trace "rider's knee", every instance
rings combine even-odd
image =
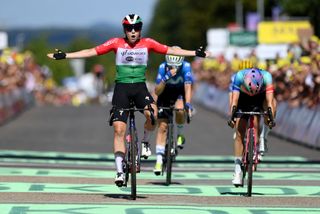
[[[114,131],[115,135],[120,136],[124,136],[126,131],[125,127],[119,126],[114,126]]]

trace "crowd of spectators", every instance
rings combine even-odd
[[[69,105],[78,106],[87,102],[87,98],[84,92],[80,90],[70,90],[65,87],[59,86],[54,80],[48,67],[37,65],[31,52],[19,52],[8,48],[0,51],[0,124],[18,114],[31,105],[56,105],[54,106]]]
[[[275,57],[275,59],[266,61],[261,61],[257,58],[254,49],[246,59],[251,61],[255,65],[260,68],[268,71],[272,74],[275,88],[275,96],[278,101],[287,101],[291,107],[298,107],[302,105],[306,105],[310,108],[314,108],[320,104],[320,41],[316,36],[312,36],[306,43],[296,43],[289,45],[286,58]],[[192,62],[193,71],[198,81],[205,81],[212,84],[221,89],[228,90],[232,74],[238,70],[241,60],[235,53],[233,57],[229,62],[223,55],[214,58],[206,59],[197,59]]]

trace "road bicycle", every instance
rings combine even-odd
[[[262,111],[258,109],[253,109],[253,111],[246,112],[238,111],[237,112],[234,106],[232,112],[232,119],[228,121],[228,125],[231,126],[231,121],[237,116],[243,118],[248,118],[248,121],[245,135],[244,144],[244,150],[242,158],[242,164],[241,166],[243,174],[243,181],[247,174],[247,191],[246,196],[251,197],[252,195],[253,175],[253,171],[257,171],[257,166],[259,162],[259,153],[258,138],[259,134],[254,125],[254,116],[268,116],[269,120],[269,124],[270,130],[274,126],[274,122],[270,106],[266,111]],[[243,187],[243,183],[242,181],[242,185],[236,185],[236,187]]]
[[[165,112],[168,118],[167,135],[166,141],[165,152],[163,157],[162,174],[163,175],[165,171],[166,173],[166,185],[170,185],[171,184],[172,172],[172,165],[175,159],[178,154],[177,146],[177,142],[175,138],[174,137],[174,123],[173,121],[174,117],[173,112],[176,111],[185,111],[185,109],[181,108],[175,108],[173,104],[169,107],[158,107],[160,111],[166,110]],[[190,118],[189,114],[185,114],[187,115],[187,123],[190,123]]]
[[[140,112],[149,111],[151,115],[151,122],[154,126],[155,120],[152,107],[148,104],[147,109],[141,108],[136,108],[134,102],[130,100],[130,108],[119,108],[113,107],[111,111],[112,112],[116,109],[120,111],[125,111],[129,112],[128,130],[127,131],[125,143],[126,145],[126,151],[125,156],[123,162],[123,171],[125,175],[125,180],[122,186],[127,187],[130,175],[131,185],[131,199],[136,201],[137,193],[137,188],[136,173],[140,173],[141,149],[139,142],[138,144],[138,139],[137,130],[135,122],[135,112],[139,111]],[[109,121],[109,125],[112,126],[113,117],[113,113],[112,113]]]

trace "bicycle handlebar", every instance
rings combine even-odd
[[[237,115],[245,115],[260,116],[264,115],[268,116],[268,125],[271,130],[275,125],[276,125],[272,114],[272,110],[270,106],[269,108],[268,106],[267,111],[252,111],[246,112],[236,111],[236,107],[234,105],[232,109],[232,114],[231,119],[227,121],[228,125],[232,128],[234,127],[234,119],[236,116]]]
[[[234,119],[236,116],[237,115],[245,115],[260,116],[264,115],[268,116],[268,125],[271,130],[276,124],[273,117],[272,112],[272,110],[270,106],[269,108],[268,106],[267,111],[250,111],[246,112],[236,111],[236,107],[234,105],[232,108],[232,115],[230,120],[228,120],[228,127],[229,125],[232,129],[234,126]]]
[[[173,106],[168,107],[164,107],[158,106],[159,109],[169,110],[172,111],[185,111],[185,109],[183,108],[176,108]],[[191,120],[190,117],[190,116],[187,112],[187,123],[189,124]]]
[[[151,124],[154,125],[155,125],[155,119],[154,115],[153,110],[150,104],[149,104],[147,109],[141,108],[132,107],[126,108],[117,108],[113,106],[111,110],[110,109],[110,113],[109,126],[112,126],[113,120],[113,115],[115,110],[123,111],[127,111],[131,112],[130,111],[134,112],[138,111],[142,112],[144,111],[148,111],[150,112]]]

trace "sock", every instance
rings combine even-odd
[[[270,131],[270,129],[267,125],[263,124],[262,129],[260,134],[260,138],[262,138],[266,139]]]
[[[184,125],[182,124],[177,124],[177,135],[183,135],[183,133]]]
[[[163,163],[163,159],[162,157],[165,151],[165,147],[160,145],[157,145],[156,148],[156,155],[157,161],[155,162],[159,163]]]
[[[144,129],[144,136],[142,140],[142,142],[149,142],[150,140],[151,134],[152,136],[152,131],[151,131]]]
[[[242,160],[241,162],[242,157],[235,157],[234,161],[235,163],[235,173],[238,174],[242,172],[241,167]]]
[[[264,139],[266,139],[267,138],[270,131],[270,128],[266,125],[264,123]]]
[[[260,138],[264,138],[265,132],[265,124],[263,124],[262,127],[260,135]]]
[[[122,164],[124,155],[122,152],[116,152],[115,155],[115,159],[116,169],[119,174],[119,172],[123,173],[123,168]]]

